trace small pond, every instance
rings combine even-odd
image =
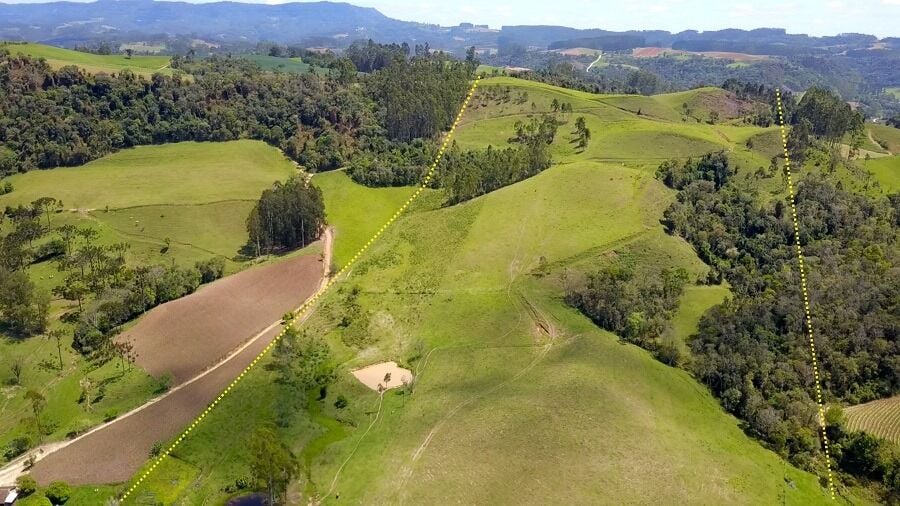
[[[266,498],[264,494],[260,493],[256,493],[248,495],[234,498],[227,502],[226,506],[266,506]]]

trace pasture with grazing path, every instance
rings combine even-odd
[[[348,342],[340,325],[345,291],[331,291],[302,329],[330,341],[339,373],[321,400],[312,395],[310,410],[295,409],[282,433],[285,443],[305,461],[294,498],[325,503],[532,503],[565,494],[569,502],[677,503],[826,504],[829,498],[815,476],[792,467],[743,433],[738,423],[685,371],[663,365],[646,352],[601,330],[560,300],[567,284],[582,282],[584,274],[604,264],[633,265],[652,273],[667,267],[684,267],[695,280],[708,271],[685,241],[664,233],[658,219],[676,196],[652,176],[660,157],[701,155],[713,147],[727,149],[764,129],[699,124],[640,117],[597,96],[509,78],[485,79],[479,88],[498,84],[529,93],[527,106],[488,104],[470,109],[455,139],[464,147],[504,146],[516,119],[527,120],[532,100],[537,111],[548,110],[552,98],[572,103],[575,111],[560,128],[554,147],[556,165],[534,177],[461,204],[445,208],[436,196],[402,216],[359,260],[346,283],[358,289],[359,311],[370,316],[365,343]],[[185,503],[225,501],[222,489],[247,471],[246,444],[255,425],[286,419],[278,407],[284,400],[270,370],[257,366],[177,450],[177,463],[198,470],[190,483],[177,482]],[[330,216],[338,238],[354,236],[343,227],[366,219],[360,200],[384,198],[378,189],[361,188],[342,176],[322,185],[328,208],[344,210]],[[352,370],[392,359],[415,375],[415,391],[393,390],[380,396],[354,378]],[[690,333],[701,311],[727,294],[727,287],[692,291],[684,297],[677,317],[679,339]],[[595,136],[585,153],[569,146],[571,123],[583,114]],[[172,491],[161,478],[141,499],[150,502]],[[179,467],[163,467],[163,475],[180,476]],[[216,442],[229,440],[226,456]]]
[[[170,75],[175,71],[169,67],[170,57],[166,56],[153,56],[135,55],[130,58],[123,54],[109,55],[101,55],[34,43],[0,43],[0,49],[7,49],[12,55],[19,54],[45,59],[52,68],[57,69],[69,65],[77,66],[92,74],[103,73],[118,73],[127,70],[139,75],[149,78],[155,73]]]

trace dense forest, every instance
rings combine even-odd
[[[688,279],[688,273],[683,268],[667,269],[650,275],[635,272],[634,268],[616,265],[589,274],[583,287],[569,287],[565,297],[566,302],[584,313],[600,327],[615,333],[627,341],[638,345],[653,352],[659,360],[670,365],[678,365],[683,361],[679,351],[671,342],[664,342],[659,338],[669,326],[669,321],[678,307],[679,298]]]
[[[708,282],[729,281],[734,296],[705,314],[691,343],[694,374],[719,397],[724,407],[746,422],[747,431],[803,469],[822,467],[822,454],[817,435],[817,418],[799,278],[789,204],[782,200],[760,205],[757,196],[735,186],[729,175],[734,173],[723,154],[711,154],[698,161],[669,162],[660,167],[659,178],[680,192],[677,200],[665,213],[663,222],[669,232],[684,236],[712,269]],[[826,401],[853,404],[900,393],[900,305],[898,254],[900,198],[876,199],[847,192],[825,177],[810,175],[796,185],[797,214],[800,220],[800,239],[808,265],[810,298]],[[858,444],[858,436],[842,431],[839,413],[832,413],[830,430],[833,434],[832,455],[842,470],[884,483],[885,494],[898,493],[896,477],[900,470],[900,458],[885,450]],[[856,464],[866,461],[865,472]]]
[[[278,147],[310,172],[342,167],[354,153],[389,151],[391,141],[407,142],[417,138],[429,138],[449,126],[465,94],[473,68],[471,62],[451,62],[442,54],[419,50],[414,58],[393,58],[371,76],[359,76],[351,59],[343,58],[330,64],[341,71],[329,76],[265,72],[251,62],[239,58],[213,57],[202,60],[185,57],[174,58],[172,63],[190,76],[157,74],[148,80],[125,71],[115,75],[91,75],[73,66],[53,71],[44,61],[0,51],[0,176],[13,172],[81,164],[129,146],[182,141],[222,141],[243,138],[259,139]],[[367,45],[353,56],[380,66],[377,54],[387,51],[382,45]]]

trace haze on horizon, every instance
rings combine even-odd
[[[900,0],[740,0],[734,3],[684,0],[633,0],[627,3],[607,1],[559,0],[549,3],[544,0],[461,0],[452,3],[442,0],[349,0],[351,4],[376,8],[385,15],[398,19],[451,26],[464,22],[490,25],[493,29],[506,25],[558,25],[576,28],[599,28],[616,31],[657,29],[675,32],[692,29],[703,31],[731,28],[750,29],[765,27],[785,28],[789,33],[803,33],[818,36],[852,32],[872,34],[881,37],[899,36],[896,20],[900,19]],[[240,0],[249,3],[279,4],[298,0]],[[4,0],[3,3],[38,3],[46,0]],[[185,0],[196,4],[215,0]]]

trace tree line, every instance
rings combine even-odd
[[[23,337],[44,333],[47,329],[50,294],[38,288],[25,272],[25,268],[37,262],[53,261],[64,280],[51,290],[54,295],[77,303],[77,309],[64,318],[73,325],[73,346],[77,351],[103,361],[128,351],[116,347],[111,338],[118,326],[155,306],[191,293],[201,284],[220,278],[224,273],[224,259],[216,257],[197,263],[192,267],[179,267],[174,265],[130,266],[126,263],[127,243],[101,244],[97,229],[66,224],[55,227],[51,216],[62,208],[62,202],[50,197],[42,197],[32,202],[30,206],[7,207],[1,218],[8,223],[9,232],[0,236],[0,325],[15,335]]]

